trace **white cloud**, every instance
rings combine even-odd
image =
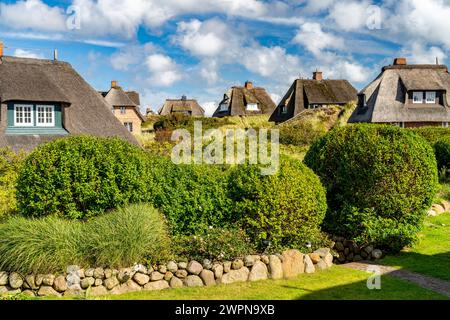
[[[369,17],[368,9],[370,5],[370,3],[366,1],[344,1],[338,2],[330,9],[329,17],[334,20],[339,28],[345,31],[351,31],[360,29],[366,27],[367,21]]]
[[[34,31],[50,31],[55,32],[64,31],[66,27],[64,12],[60,7],[51,7],[40,0],[26,0],[24,1],[19,1],[12,4],[0,3],[0,24],[9,29],[16,30],[27,30],[31,29]]]
[[[435,46],[427,47],[422,43],[414,42],[409,46],[403,49],[410,63],[425,64],[434,64],[436,61],[437,57],[440,63],[441,63],[445,60],[447,56],[444,51],[440,48]]]
[[[124,47],[122,48],[111,56],[110,61],[114,69],[122,71],[129,71],[130,67],[141,63],[145,58],[149,54],[155,51],[153,44],[149,43],[143,45],[135,45]]]
[[[214,112],[217,108],[218,104],[215,102],[211,101],[201,102],[199,100],[199,103],[205,111],[205,116],[212,116]]]
[[[28,50],[20,49],[21,48],[14,50],[13,56],[17,57],[26,58],[40,59],[44,59],[44,57],[42,54],[36,53]]]
[[[323,31],[319,23],[313,23],[309,22],[302,25],[297,34],[294,38],[293,41],[304,46],[308,50],[317,56],[321,56],[324,50],[335,49],[341,50],[345,48],[344,40],[330,33],[327,33]]]
[[[154,85],[161,86],[169,86],[182,79],[182,76],[178,69],[178,67],[174,61],[169,57],[165,55],[161,54],[152,54],[146,58],[146,65],[152,76],[150,80]]]

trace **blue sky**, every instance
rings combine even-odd
[[[381,1],[325,0],[141,0],[38,0],[15,1],[0,1],[0,39],[6,44],[6,55],[52,59],[54,49],[58,49],[60,60],[69,61],[97,90],[108,90],[111,80],[117,80],[126,89],[141,92],[143,110],[149,106],[156,110],[161,106],[166,98],[177,98],[184,94],[197,99],[210,115],[228,88],[252,80],[255,85],[265,87],[276,102],[282,97],[294,79],[299,77],[308,78],[315,69],[323,70],[325,78],[347,79],[359,90],[375,77],[383,65],[390,64],[395,56],[406,56],[410,63],[435,63],[437,57],[441,63],[446,63],[450,45],[450,0],[385,0]]]

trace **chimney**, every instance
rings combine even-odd
[[[394,61],[394,65],[406,65],[407,63],[407,62],[406,58],[402,57],[398,57],[400,58],[395,58]]]
[[[111,83],[111,88],[117,88],[118,86],[118,82],[116,80],[112,80]]]
[[[3,42],[0,41],[0,58],[2,58],[4,54],[4,46]]]
[[[58,51],[56,48],[54,51],[54,60],[57,61],[58,59]]]
[[[323,73],[320,71],[315,70],[317,71],[313,72],[313,80],[315,80],[319,81],[323,80]]]
[[[186,95],[182,95],[182,96],[181,100],[184,101],[188,100],[187,99]]]
[[[246,81],[245,84],[245,89],[249,89],[247,90],[253,89],[253,83],[250,81]]]

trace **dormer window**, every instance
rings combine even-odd
[[[281,112],[283,114],[287,114],[288,110],[288,108],[285,104],[283,107],[282,105]]]
[[[18,104],[14,104],[14,126],[26,127],[30,127],[34,126],[33,109],[33,105]]]
[[[221,112],[228,111],[228,107],[229,107],[227,103],[223,103],[219,105],[219,111]]]
[[[423,92],[421,91],[414,91],[413,94],[413,103],[416,104],[422,104],[423,102]]]
[[[52,105],[37,105],[36,107],[36,111],[37,117],[36,126],[41,127],[51,127],[55,126],[55,117],[54,106]]]
[[[435,104],[436,102],[436,92],[432,91],[433,92],[426,92],[426,103],[429,104]]]
[[[247,111],[259,111],[258,104],[256,103],[251,103],[247,104]]]
[[[120,107],[120,113],[122,114],[126,114],[126,107]]]

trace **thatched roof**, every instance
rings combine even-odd
[[[134,144],[139,144],[136,140],[112,113],[107,102],[66,62],[2,56],[0,60],[0,98],[1,102],[0,135],[0,147],[10,146],[16,148],[22,146],[29,151],[39,144],[61,136],[25,136],[19,135],[5,136],[6,125],[6,102],[13,101],[48,102],[61,103],[63,107],[63,122],[65,130],[71,134],[87,134],[104,137],[110,137],[114,136],[122,138]]]
[[[450,122],[450,109],[447,103],[450,98],[450,77],[446,65],[393,65],[384,67],[378,77],[359,93],[361,97],[365,96],[366,102],[364,106],[364,99],[361,98],[357,108],[348,121],[351,123],[356,122],[393,123],[394,122]],[[412,91],[425,91],[427,90],[443,92],[446,99],[443,99],[442,104],[411,104],[407,96]]]
[[[323,80],[305,79],[296,79],[275,110],[270,118],[270,121],[283,122],[296,116],[301,112],[307,109],[309,104],[328,105],[343,105],[357,100],[357,90],[346,80],[331,80],[327,79]],[[287,113],[283,114],[281,110],[285,105],[288,108]]]
[[[214,113],[212,117],[237,116],[260,115],[264,114],[271,115],[276,106],[272,99],[264,88],[258,87],[253,88],[233,86],[225,95],[223,99]],[[247,105],[255,103],[258,105],[259,110],[255,111],[247,110]],[[224,104],[228,106],[228,110],[222,111],[220,106]]]
[[[139,109],[140,101],[140,94],[134,91],[125,92],[120,86],[116,86],[111,88],[108,92],[101,92],[102,96],[104,96],[106,102],[115,107],[133,107],[136,113],[142,121],[146,121],[144,117],[141,113]]]
[[[163,106],[162,106],[158,112],[158,114],[163,116],[168,115],[174,113],[183,113],[188,115],[201,117],[204,116],[205,110],[198,104],[197,100],[191,99],[187,99],[183,96],[182,99],[176,100],[178,99],[167,99]]]

